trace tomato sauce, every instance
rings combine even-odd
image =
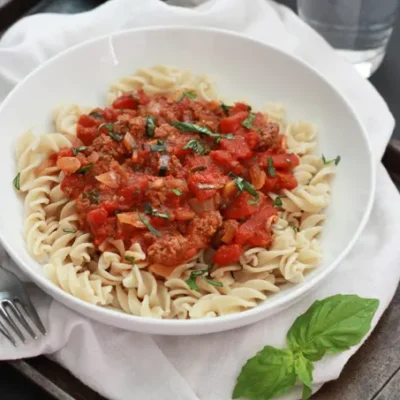
[[[230,107],[215,101],[204,101],[180,93],[167,96],[149,96],[140,91],[116,98],[111,108],[98,108],[80,117],[77,128],[77,140],[72,149],[63,149],[51,159],[66,173],[60,187],[68,197],[76,201],[80,228],[92,234],[95,245],[99,246],[107,239],[123,239],[127,248],[134,242],[139,242],[148,256],[150,263],[159,265],[156,269],[178,266],[193,256],[201,249],[212,246],[215,250],[214,262],[223,265],[238,261],[244,248],[258,246],[267,247],[272,243],[271,224],[278,212],[267,193],[296,188],[297,183],[291,170],[300,163],[296,155],[287,153],[284,136],[280,133],[278,125],[269,121],[262,113],[254,112],[245,103],[237,103]]]

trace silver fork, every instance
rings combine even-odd
[[[38,330],[44,335],[47,333],[28,295],[22,283],[14,274],[0,266],[0,333],[4,335],[16,348],[17,342],[12,334],[14,334],[25,344],[27,341],[20,327],[24,328],[35,341],[39,337],[32,328],[26,317],[28,317]],[[8,329],[4,323],[8,324]]]

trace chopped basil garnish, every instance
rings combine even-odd
[[[14,187],[18,190],[20,190],[20,173],[18,173],[14,179],[13,182]]]
[[[195,270],[191,272],[189,279],[186,280],[186,282],[191,289],[194,290],[199,291],[199,288],[196,282],[196,278],[203,275],[208,274],[208,270],[206,269],[204,270]]]
[[[211,137],[218,139],[230,139],[230,140],[234,139],[234,135],[232,134],[221,134],[212,132],[212,131],[205,127],[198,125],[190,123],[184,122],[171,122],[170,124],[180,130],[184,132],[195,133],[204,134]]]
[[[135,258],[130,256],[124,256],[124,259],[132,263],[132,265],[135,265]]]
[[[114,140],[118,142],[122,141],[123,137],[123,135],[121,135],[113,131],[113,124],[109,123],[102,123],[98,128],[99,132],[102,127],[106,128],[110,137]]]
[[[182,196],[182,191],[178,189],[172,189],[172,192],[177,196]]]
[[[165,219],[169,219],[169,215],[165,213],[158,213],[157,209],[153,209],[150,203],[146,203],[145,202],[144,207],[145,214],[148,214],[152,216],[161,218]]]
[[[225,104],[222,101],[221,103],[221,107],[226,115],[229,115],[230,111],[230,110],[232,107],[233,106],[229,106]]]
[[[94,163],[90,163],[80,168],[75,172],[78,174],[85,174],[89,169],[93,167]]]
[[[259,195],[257,191],[253,185],[245,180],[241,177],[235,175],[235,174],[231,172],[227,175],[233,179],[236,186],[239,192],[239,194],[244,191],[246,191],[251,195],[258,201]]]
[[[89,113],[89,117],[90,116],[96,119],[102,119],[103,117],[104,116],[100,113],[96,111],[93,111]]]
[[[192,151],[201,155],[205,154],[206,150],[203,144],[197,140],[193,139],[190,139],[183,148],[184,150],[189,149],[193,150]]]
[[[145,132],[147,137],[153,137],[154,135],[155,130],[156,126],[155,122],[155,118],[151,116],[147,116],[146,119],[146,125]]]
[[[289,223],[289,225],[296,233],[300,230],[299,229],[294,222],[290,222],[292,223]]]
[[[162,141],[160,141],[159,139],[158,144],[149,145],[152,152],[163,152],[167,150],[166,143]]]
[[[90,203],[98,205],[100,203],[99,196],[99,192],[95,189],[92,190],[87,192],[83,192],[82,196],[86,199],[89,199]]]
[[[322,159],[324,164],[327,165],[333,163],[336,165],[338,165],[341,159],[340,155],[339,155],[334,159],[330,160],[326,160],[325,156],[322,153]]]
[[[268,157],[267,160],[267,171],[269,176],[273,178],[273,177],[277,176],[276,175],[275,167],[274,166],[272,157]]]
[[[85,149],[86,151],[86,146],[82,146],[77,148],[72,148],[72,151],[75,156],[80,152],[84,151]]]
[[[177,103],[181,102],[185,97],[188,97],[190,99],[194,99],[198,96],[193,92],[187,91],[189,92],[184,92],[177,101]]]
[[[259,199],[258,196],[256,199],[252,199],[248,200],[248,204],[251,205],[256,205],[258,203]]]
[[[254,113],[250,113],[248,117],[243,121],[242,121],[241,125],[250,130],[254,128],[253,127],[252,124],[256,116]]]
[[[149,221],[146,217],[139,213],[139,218],[140,220],[152,234],[158,237],[160,237],[163,235],[151,225]]]
[[[62,230],[64,231],[62,232],[68,233],[75,234],[77,231],[73,229],[69,229],[67,228]]]
[[[285,197],[283,196],[278,196],[274,199],[273,206],[277,208],[281,208],[283,206],[282,197]]]
[[[223,283],[221,282],[209,279],[206,278],[206,281],[210,284],[217,287],[223,287]]]

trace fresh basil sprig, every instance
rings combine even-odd
[[[16,189],[19,190],[20,190],[20,171],[15,177],[13,180],[13,184]]]
[[[297,318],[289,330],[287,337],[288,349],[277,349],[268,345],[246,362],[239,375],[233,393],[233,399],[241,397],[251,400],[268,400],[287,393],[296,383],[298,379],[303,385],[303,400],[308,399],[312,393],[312,385],[314,362],[319,360],[327,353],[334,354],[344,351],[359,343],[371,328],[371,322],[379,305],[379,300],[360,297],[356,295],[345,295],[339,294],[316,302],[303,314]]]
[[[149,221],[149,219],[145,216],[139,213],[139,218],[140,220],[151,233],[155,236],[160,237],[162,236],[161,232],[160,232],[153,227]]]
[[[186,97],[190,99],[194,99],[198,96],[193,92],[189,91],[188,92],[184,92],[177,101],[177,103],[179,103]]]
[[[206,153],[206,149],[203,144],[199,141],[194,139],[192,139],[188,141],[183,148],[184,150],[189,149],[190,149],[194,152],[199,154],[202,155]]]
[[[99,131],[103,128],[105,128],[108,132],[109,136],[114,140],[118,142],[122,141],[123,139],[123,135],[121,135],[113,131],[113,124],[111,123],[103,123],[98,127],[98,131]]]
[[[171,122],[170,124],[178,129],[183,132],[203,134],[217,139],[228,139],[233,140],[235,135],[231,134],[221,134],[212,132],[211,130],[205,127],[198,125],[186,122]]]
[[[243,121],[242,121],[241,125],[250,130],[253,129],[252,123],[256,117],[257,116],[253,113],[250,113],[248,117]]]
[[[244,191],[246,191],[258,201],[259,195],[257,191],[253,185],[241,177],[238,176],[231,172],[227,175],[231,178],[232,178],[238,190],[239,194],[243,192]]]
[[[186,280],[186,282],[191,289],[194,290],[199,291],[199,288],[196,282],[196,278],[199,276],[208,275],[209,273],[209,269],[206,269],[202,270],[195,270],[191,272],[189,279]],[[206,281],[210,284],[217,287],[223,287],[223,286],[222,282],[216,281],[211,279],[205,278]]]

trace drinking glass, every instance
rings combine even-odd
[[[299,15],[304,20],[318,32],[345,58],[352,63],[363,76],[368,77],[374,73],[381,63],[385,55],[387,44],[390,38],[397,15],[399,0],[297,0]]]

